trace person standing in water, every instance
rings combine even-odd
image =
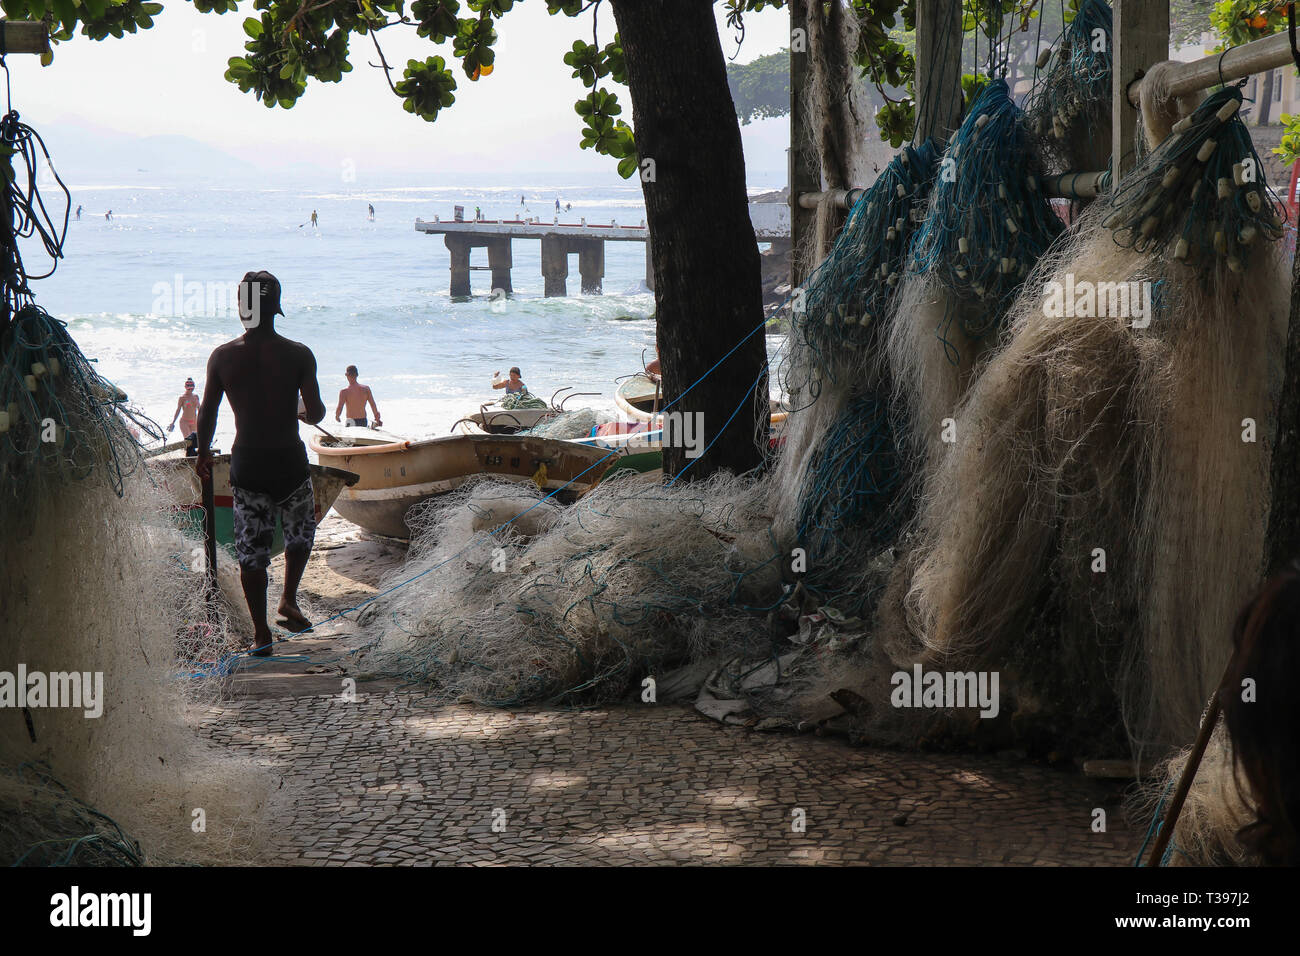
[[[499,379],[499,372],[493,372],[493,389],[505,389],[507,395],[520,393],[527,390],[520,377],[521,373],[519,367],[512,367],[509,371],[509,377],[505,379]]]
[[[375,213],[374,209],[373,204],[368,203],[368,221],[374,221]]]
[[[367,427],[366,408],[367,402],[373,411],[375,419],[374,428],[382,427],[382,420],[370,387],[357,382],[358,372],[356,365],[349,365],[344,372],[349,385],[340,391],[338,405],[336,409],[336,422],[341,421],[340,417],[346,407],[348,426]]]
[[[112,221],[112,211],[111,209],[107,211],[105,217],[106,221]]]
[[[179,416],[182,436],[191,444],[187,451],[187,455],[193,457],[197,452],[197,440],[198,422],[197,417],[201,399],[195,394],[195,381],[191,378],[186,378],[184,385],[184,392],[179,398],[172,421],[169,426],[169,432],[174,431]]]
[[[236,432],[231,452],[230,481],[232,488],[235,546],[244,594],[254,624],[253,655],[270,656],[273,639],[267,620],[267,569],[278,516],[283,529],[285,563],[283,591],[278,607],[282,625],[302,632],[311,626],[297,604],[296,593],[314,543],[315,505],[306,450],[298,434],[298,420],[316,425],[327,413],[319,393],[314,355],[307,346],[280,336],[274,329],[274,317],[281,314],[279,281],[271,273],[263,271],[246,273],[239,287],[239,313],[245,334],[216,348],[208,361],[205,391],[198,418],[198,460],[195,468],[202,479],[212,476],[212,445],[221,399],[227,397],[234,413]]]
[[[310,217],[310,222],[313,228],[317,228],[318,219],[316,210],[313,210]]]
[[[76,210],[76,220],[80,221],[83,207],[79,204]]]

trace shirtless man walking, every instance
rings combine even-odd
[[[348,426],[366,427],[368,423],[366,416],[366,405],[369,404],[374,413],[374,428],[382,427],[382,420],[370,387],[359,383],[357,379],[359,373],[355,365],[349,365],[344,372],[349,385],[340,391],[338,405],[336,409],[336,422],[341,420],[341,416],[346,407]]]
[[[211,446],[221,399],[227,396],[235,417],[236,434],[232,448],[230,476],[232,488],[235,542],[244,593],[255,628],[252,654],[270,657],[273,640],[267,620],[267,572],[277,516],[281,521],[285,546],[285,581],[277,612],[291,630],[302,631],[311,626],[296,603],[296,593],[315,538],[314,501],[306,450],[298,434],[298,419],[316,425],[327,414],[319,393],[314,355],[307,346],[280,336],[274,329],[274,315],[281,314],[279,281],[267,271],[247,273],[239,286],[239,313],[246,334],[216,348],[208,361],[205,390],[198,417],[199,477],[211,475]],[[299,396],[306,410],[298,414]]]
[[[197,416],[200,405],[200,401],[194,390],[195,384],[193,378],[187,378],[184,384],[184,393],[179,397],[176,410],[169,426],[169,432],[174,431],[179,416],[182,436],[191,444],[186,453],[192,456],[196,451],[195,442],[195,434],[198,429]]]

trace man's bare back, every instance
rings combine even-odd
[[[367,414],[367,403],[373,404],[373,399],[370,387],[358,383],[348,385],[340,391],[339,402],[345,406],[346,416],[350,419],[356,419],[365,418]]]
[[[326,414],[316,378],[316,361],[309,347],[271,332],[255,331],[217,347],[209,359],[203,405],[214,422],[222,394],[227,396],[235,416],[237,446],[262,449],[288,448],[298,445],[298,401],[300,393],[307,408],[303,421],[318,423]]]

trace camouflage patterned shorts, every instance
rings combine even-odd
[[[286,551],[309,550],[314,540],[315,522],[314,494],[309,477],[287,498],[278,503],[268,494],[232,487],[233,507],[233,523],[236,553],[240,567],[255,570],[263,570],[269,566],[277,516],[281,521]]]

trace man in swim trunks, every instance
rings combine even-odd
[[[191,444],[187,451],[187,456],[193,457],[197,452],[197,444],[196,433],[198,429],[197,417],[200,401],[194,390],[195,384],[193,378],[187,378],[184,384],[184,391],[178,400],[177,407],[169,427],[169,432],[174,431],[178,416],[180,421],[182,436]]]
[[[307,346],[280,336],[274,329],[274,315],[281,314],[279,281],[267,271],[246,273],[239,287],[239,312],[246,334],[216,348],[208,361],[205,391],[198,417],[199,460],[196,467],[201,478],[211,474],[211,445],[222,395],[227,396],[235,416],[236,434],[232,448],[230,476],[232,488],[235,542],[244,593],[255,628],[252,654],[270,657],[273,638],[267,622],[267,572],[277,516],[281,522],[285,547],[285,580],[278,611],[284,625],[297,632],[311,627],[296,603],[296,593],[314,541],[315,509],[306,450],[298,434],[298,419],[315,425],[327,414],[319,393],[314,355]],[[306,411],[298,414],[300,396]]]
[[[369,386],[361,384],[357,381],[358,373],[356,366],[350,364],[344,372],[349,385],[339,392],[339,401],[336,410],[336,422],[341,420],[340,417],[346,406],[348,426],[367,427],[366,408],[367,402],[374,411],[375,427],[382,427],[381,417]]]

